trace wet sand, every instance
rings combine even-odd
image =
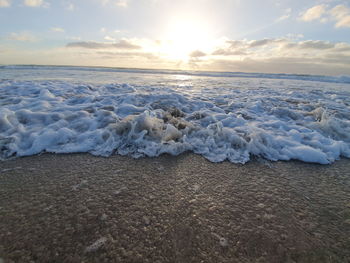
[[[0,262],[198,262],[349,262],[350,256],[350,159],[344,159],[328,166],[295,162],[269,162],[262,160],[255,160],[243,165],[228,163],[212,163],[195,154],[185,154],[175,157],[166,155],[156,158],[144,158],[136,160],[128,157],[116,156],[105,158],[82,154],[57,155],[45,154],[0,163]]]

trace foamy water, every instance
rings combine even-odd
[[[186,72],[170,71],[131,70],[99,68],[51,67],[0,66],[0,153],[1,159],[17,156],[24,156],[47,152],[62,153],[87,152],[97,155],[108,156],[114,154],[130,155],[134,157],[147,156],[157,156],[163,153],[176,155],[188,151],[200,154],[214,162],[226,160],[237,163],[245,163],[253,156],[259,156],[271,160],[285,160],[296,159],[301,161],[328,164],[342,157],[350,157],[350,78],[345,76],[338,77],[234,73]]]

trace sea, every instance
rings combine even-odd
[[[0,160],[46,153],[70,153],[85,152],[100,156],[127,155],[136,158],[145,156],[154,157],[165,153],[173,155],[189,152],[201,155],[213,162],[229,161],[235,163],[245,163],[256,157],[272,161],[283,160],[298,160],[312,163],[329,164],[343,157],[350,158],[350,76],[327,76],[253,73],[131,69],[94,67],[50,66],[12,66],[2,65],[0,69]]]

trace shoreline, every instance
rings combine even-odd
[[[0,262],[105,262],[345,262],[350,256],[350,176],[350,159],[342,159],[330,165],[309,164],[296,161],[274,162],[253,160],[243,165],[226,162],[212,163],[198,155],[187,153],[177,156],[163,155],[159,157],[134,159],[122,156],[98,157],[87,154],[45,154],[0,162]]]

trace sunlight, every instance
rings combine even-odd
[[[176,60],[185,61],[189,60],[190,53],[196,50],[206,51],[209,49],[213,39],[210,26],[203,20],[197,18],[179,17],[175,17],[167,26],[165,30],[161,47],[161,50],[167,58]]]

